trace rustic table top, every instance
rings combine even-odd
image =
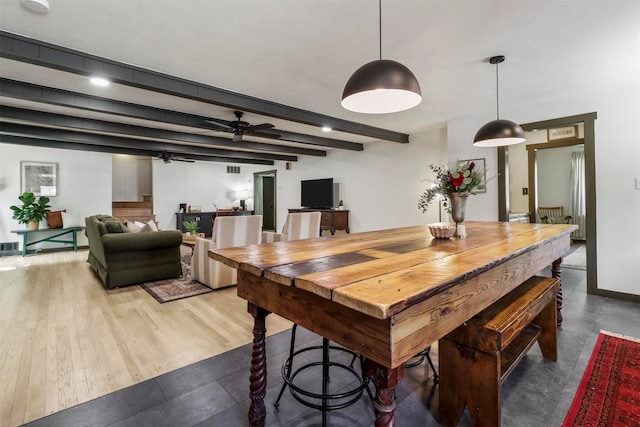
[[[560,224],[536,224],[497,222],[465,222],[468,234],[467,239],[436,239],[432,237],[426,225],[285,242],[212,250],[209,256],[239,270],[263,277],[285,286],[294,286],[379,319],[387,319],[415,303],[443,292],[457,284],[540,246],[564,237],[568,249],[568,236],[577,226]]]

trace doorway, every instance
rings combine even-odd
[[[597,115],[596,112],[524,124],[520,126],[526,131],[532,131],[538,129],[546,129],[571,126],[582,122],[584,130],[585,182],[586,195],[585,193],[586,215],[585,224],[587,271],[587,294],[608,295],[609,291],[599,290],[597,284],[596,210],[595,143],[595,122]],[[509,221],[509,190],[508,186],[509,180],[508,147],[498,147],[498,197],[499,221]],[[535,216],[535,210],[529,213]],[[530,169],[534,166],[530,164]]]
[[[277,174],[277,170],[267,171],[254,173],[254,214],[263,216],[263,231],[276,231],[277,217],[276,218],[277,198],[277,182],[276,178]]]

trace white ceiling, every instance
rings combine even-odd
[[[346,111],[339,105],[343,88],[350,75],[363,64],[378,58],[378,1],[367,0],[49,0],[52,9],[46,15],[30,11],[17,0],[0,0],[0,27],[4,30],[107,58],[251,96],[339,118],[410,134],[445,125],[450,119],[484,110],[488,119],[495,117],[495,67],[487,63],[488,57],[502,53],[507,59],[500,67],[500,104],[502,112],[524,105],[544,104],[554,99],[627,85],[640,81],[640,1],[536,0],[506,1],[478,0],[383,0],[382,5],[382,58],[396,60],[411,68],[422,86],[423,103],[408,111],[385,115],[365,115]],[[229,109],[147,93],[138,89],[111,87],[99,93],[153,106],[232,120]],[[82,92],[94,91],[76,76],[4,59],[0,63],[0,76]],[[325,136],[316,128],[249,114],[245,117],[251,124],[269,121],[284,129]],[[356,142],[368,142],[371,138],[344,134],[330,136]],[[1,99],[6,106],[16,101]]]

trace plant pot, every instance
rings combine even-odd
[[[38,230],[39,228],[39,221],[30,221],[25,224],[27,230]]]

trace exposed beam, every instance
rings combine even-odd
[[[297,157],[264,153],[257,153],[236,151],[215,149],[197,146],[175,144],[146,140],[138,140],[129,138],[78,132],[61,129],[38,127],[12,123],[0,122],[0,133],[4,135],[11,135],[53,140],[55,141],[74,142],[104,146],[150,150],[156,152],[167,151],[178,154],[190,154],[208,156],[227,157],[229,162],[233,162],[238,159],[255,159],[268,160],[297,161]]]
[[[327,156],[325,151],[271,144],[266,144],[244,141],[233,143],[227,139],[146,127],[133,125],[121,124],[105,121],[77,117],[66,115],[5,106],[0,106],[0,121],[15,120],[46,126],[51,126],[71,128],[77,131],[96,132],[104,132],[134,139],[140,138],[149,138],[177,143],[185,142],[220,147],[242,148],[250,150],[257,150],[276,153],[316,156]]]
[[[406,134],[353,122],[237,93],[192,81],[115,61],[34,39],[4,31],[0,33],[0,56],[7,58],[86,76],[99,74],[117,83],[227,107],[320,127],[329,126],[335,130],[385,140],[403,143],[409,143],[409,136]]]
[[[159,152],[122,147],[115,147],[103,146],[74,142],[54,141],[46,139],[34,138],[25,136],[9,135],[0,133],[0,142],[4,143],[27,146],[32,146],[81,151],[101,152],[115,154],[123,154],[141,156],[158,157]],[[274,162],[269,160],[247,159],[236,159],[232,161],[226,157],[189,155],[184,157],[189,159],[203,161],[229,163],[254,164],[263,165],[274,165]]]
[[[206,122],[210,117],[179,112],[97,97],[80,93],[2,78],[0,78],[0,96],[89,111],[154,121],[171,124],[211,130],[213,128]],[[275,129],[266,132],[277,133],[283,135],[280,139],[304,144],[358,151],[362,151],[364,145],[357,143],[296,133]],[[239,143],[226,138],[209,137],[216,139],[218,145],[227,146],[235,148],[241,147],[251,149],[267,149],[275,147],[283,147],[273,144],[268,144],[244,141]],[[307,155],[318,155],[310,151]]]

